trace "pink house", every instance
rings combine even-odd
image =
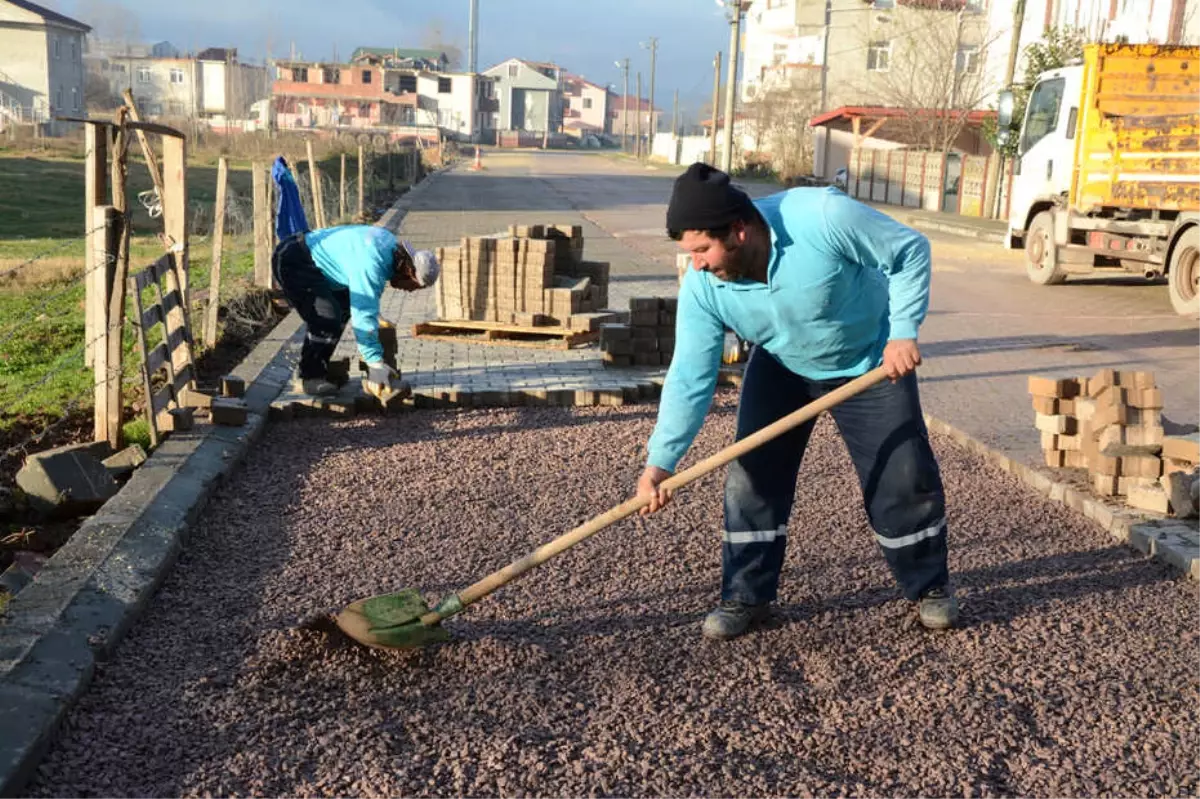
[[[610,123],[608,102],[609,94],[606,88],[587,80],[581,76],[568,74],[563,76],[563,131],[578,136],[589,134],[612,134],[612,129]]]

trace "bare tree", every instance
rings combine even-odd
[[[763,161],[769,163],[774,172],[782,178],[811,174],[813,166],[813,146],[812,131],[807,122],[819,111],[820,97],[820,69],[795,69],[785,81],[765,84],[756,97],[745,105],[750,130]]]
[[[960,11],[947,11],[947,0],[934,2],[912,3],[897,9],[893,23],[895,32],[886,43],[868,42],[868,65],[873,93],[883,105],[900,109],[904,115],[888,122],[890,137],[933,152],[949,152],[966,126],[969,113],[979,107],[992,89],[984,71],[987,47],[991,44],[985,22],[959,4]]]

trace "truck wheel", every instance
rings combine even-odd
[[[1193,226],[1186,231],[1177,242],[1171,257],[1167,278],[1170,298],[1174,309],[1179,315],[1195,317],[1200,313],[1200,294],[1197,289],[1200,282],[1200,227]]]
[[[1052,285],[1064,283],[1066,274],[1057,263],[1053,232],[1053,218],[1049,212],[1041,212],[1035,216],[1024,238],[1027,274],[1031,281],[1040,285]]]

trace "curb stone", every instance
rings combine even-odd
[[[14,596],[0,615],[0,797],[19,796],[38,766],[63,719],[91,682],[97,662],[110,658],[127,632],[132,628],[175,563],[192,526],[218,484],[236,469],[266,428],[271,402],[290,385],[305,326],[294,310],[280,322],[231,373],[247,382],[248,421],[239,428],[204,424],[166,438],[114,497],[83,523],[29,584]],[[398,202],[380,221],[395,225]],[[434,172],[417,186],[428,183]]]
[[[901,220],[906,224],[914,229],[939,232],[966,238],[972,238],[989,243],[1004,244],[1006,238],[1004,234],[992,231],[975,228],[968,225],[962,225],[924,217],[906,216]]]
[[[947,436],[963,447],[990,460],[1001,469],[1053,501],[1068,507],[1100,525],[1114,539],[1175,568],[1194,580],[1200,580],[1200,532],[1195,521],[1161,517],[1109,504],[1068,484],[1056,480],[1049,474],[1019,462],[988,446],[955,427],[926,413],[926,424],[930,430]]]

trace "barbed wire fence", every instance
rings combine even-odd
[[[97,224],[75,237],[56,240],[34,254],[22,253],[18,262],[0,267],[0,293],[19,296],[20,316],[0,323],[0,470],[12,470],[30,455],[50,447],[94,437],[92,427],[97,391],[119,379],[122,420],[135,420],[146,404],[141,358],[134,347],[138,321],[125,313],[120,325],[122,357],[104,375],[96,373],[91,351],[108,340],[109,331],[103,324],[93,336],[82,310],[88,302],[89,282],[99,270],[112,274],[117,255],[95,252],[88,267],[87,249],[94,238],[108,229]],[[187,295],[195,353],[205,354],[200,329],[213,296],[222,314],[219,341],[229,334],[241,340],[261,332],[278,318],[272,301],[269,254],[255,228],[266,218],[273,231],[275,199],[273,190],[266,193],[268,208],[258,207],[259,194],[231,184],[224,195],[223,274],[213,283],[216,203],[187,202],[185,208],[191,267]],[[425,171],[420,148],[375,142],[326,155],[318,165],[320,215],[313,201],[312,181],[307,158],[289,159],[310,227],[352,223],[377,221],[399,193],[419,181]],[[130,275],[148,266],[146,251],[163,253],[151,236],[162,228],[163,198],[155,190],[138,193],[119,219],[132,238]],[[251,169],[263,171],[270,189],[270,162],[255,161]],[[153,222],[149,230],[134,230],[134,215],[144,223],[147,217]],[[51,264],[57,269],[49,280],[37,276]],[[60,346],[74,335],[77,343]]]

